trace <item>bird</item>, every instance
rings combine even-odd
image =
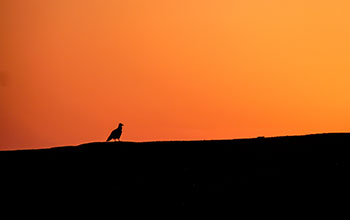
[[[121,123],[119,123],[118,128],[112,131],[108,138],[107,138],[106,142],[111,141],[109,140],[114,139],[116,141],[117,138],[119,142],[120,141],[120,137],[122,133],[122,127],[125,126]]]

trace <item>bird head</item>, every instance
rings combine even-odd
[[[125,125],[121,123],[120,124],[119,122],[119,127],[121,127]]]

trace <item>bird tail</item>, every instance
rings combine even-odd
[[[109,136],[106,141],[107,142],[111,140],[112,139],[111,136]]]

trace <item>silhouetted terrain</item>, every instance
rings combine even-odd
[[[310,205],[315,205],[321,210],[329,206],[346,207],[341,199],[349,199],[350,134],[318,134],[314,135],[232,140],[200,141],[151,142],[137,143],[130,142],[90,143],[77,146],[51,148],[51,149],[0,152],[1,184],[10,202],[19,203],[30,203],[33,197],[47,205],[55,201],[60,201],[66,205],[87,205],[103,203],[113,207],[186,207],[190,208],[219,207],[238,209],[250,207],[256,211],[260,206],[270,210],[287,208],[291,210],[310,209]]]

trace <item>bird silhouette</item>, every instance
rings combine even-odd
[[[109,141],[112,139],[114,139],[116,141],[117,138],[119,142],[120,141],[120,137],[122,133],[122,127],[125,126],[121,123],[119,123],[118,128],[112,131],[110,135],[109,136],[106,141],[108,142]]]

